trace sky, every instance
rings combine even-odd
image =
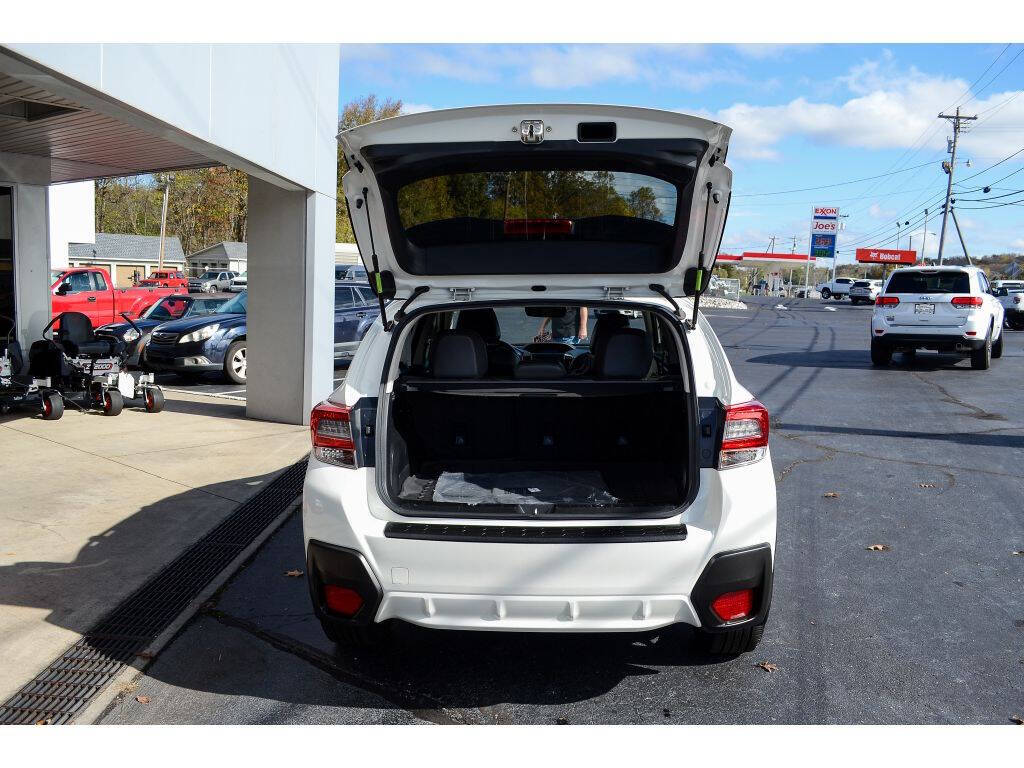
[[[916,250],[924,238],[924,208],[928,206],[926,257],[935,255],[947,178],[941,167],[952,132],[950,123],[936,116],[962,105],[964,114],[980,116],[960,138],[954,177],[957,215],[971,256],[1024,251],[1024,204],[997,205],[1024,200],[1024,90],[1024,44],[920,45],[616,45],[602,44],[458,45],[341,45],[340,104],[370,94],[402,100],[406,112],[495,103],[554,102],[606,103],[652,107],[709,117],[733,128],[728,164],[734,172],[733,197],[721,252],[766,251],[775,235],[775,251],[806,251],[813,205],[835,205],[847,216],[839,240],[839,263],[853,262],[855,247],[896,247],[907,248],[910,236]],[[963,254],[951,220],[945,246],[948,255]]]

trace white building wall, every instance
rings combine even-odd
[[[95,181],[85,181],[50,186],[48,190],[50,267],[55,268],[63,268],[68,266],[68,243],[95,243]]]

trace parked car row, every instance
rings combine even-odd
[[[235,297],[176,294],[164,297],[147,308],[132,323],[124,322],[107,323],[99,329],[122,340],[127,346],[126,364],[147,370],[172,372],[187,380],[194,380],[205,373],[218,373],[231,383],[245,384],[247,380],[247,290],[243,288]],[[345,282],[335,284],[334,344],[336,360],[350,360],[369,327],[379,315],[379,305],[368,283]]]

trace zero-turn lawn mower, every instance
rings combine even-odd
[[[77,312],[64,312],[57,316],[43,329],[42,340],[34,342],[30,350],[30,374],[37,378],[47,378],[64,399],[82,409],[96,409],[112,417],[122,412],[125,399],[142,399],[147,411],[156,413],[163,409],[165,400],[161,388],[155,384],[153,373],[130,373],[123,370],[127,351],[126,344],[115,336],[94,331],[88,316]],[[59,325],[49,338],[47,335],[59,320]],[[126,313],[122,313],[123,318],[134,325]]]
[[[43,419],[54,420],[61,418],[63,414],[63,401],[59,393],[52,390],[48,379],[38,379],[21,375],[24,361],[19,342],[12,338],[14,330],[14,322],[12,318],[0,315],[0,319],[10,322],[10,327],[2,353],[0,353],[0,414],[6,414],[17,408],[36,410],[40,413]]]

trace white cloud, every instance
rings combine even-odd
[[[402,114],[416,114],[435,110],[438,108],[433,105],[409,102],[403,102],[402,107]]]
[[[1011,242],[1011,247],[1017,250],[1024,250],[1024,238],[1019,238]]]
[[[834,81],[833,86],[847,91],[852,97],[840,103],[812,101],[803,96],[780,105],[756,105],[739,102],[710,115],[734,129],[732,151],[737,157],[767,160],[780,158],[778,144],[787,137],[798,136],[823,145],[870,149],[901,149],[911,147],[925,134],[931,134],[925,148],[933,151],[945,147],[946,132],[935,116],[960,98],[969,86],[964,80],[925,74],[915,68],[902,71],[896,69],[891,54],[885,51],[879,60],[862,62]],[[1011,99],[1016,92],[1010,91],[974,101],[965,96],[966,111],[989,118],[963,137],[963,152],[988,157],[1008,155],[1007,147],[1015,148],[1024,144],[1024,99]]]

